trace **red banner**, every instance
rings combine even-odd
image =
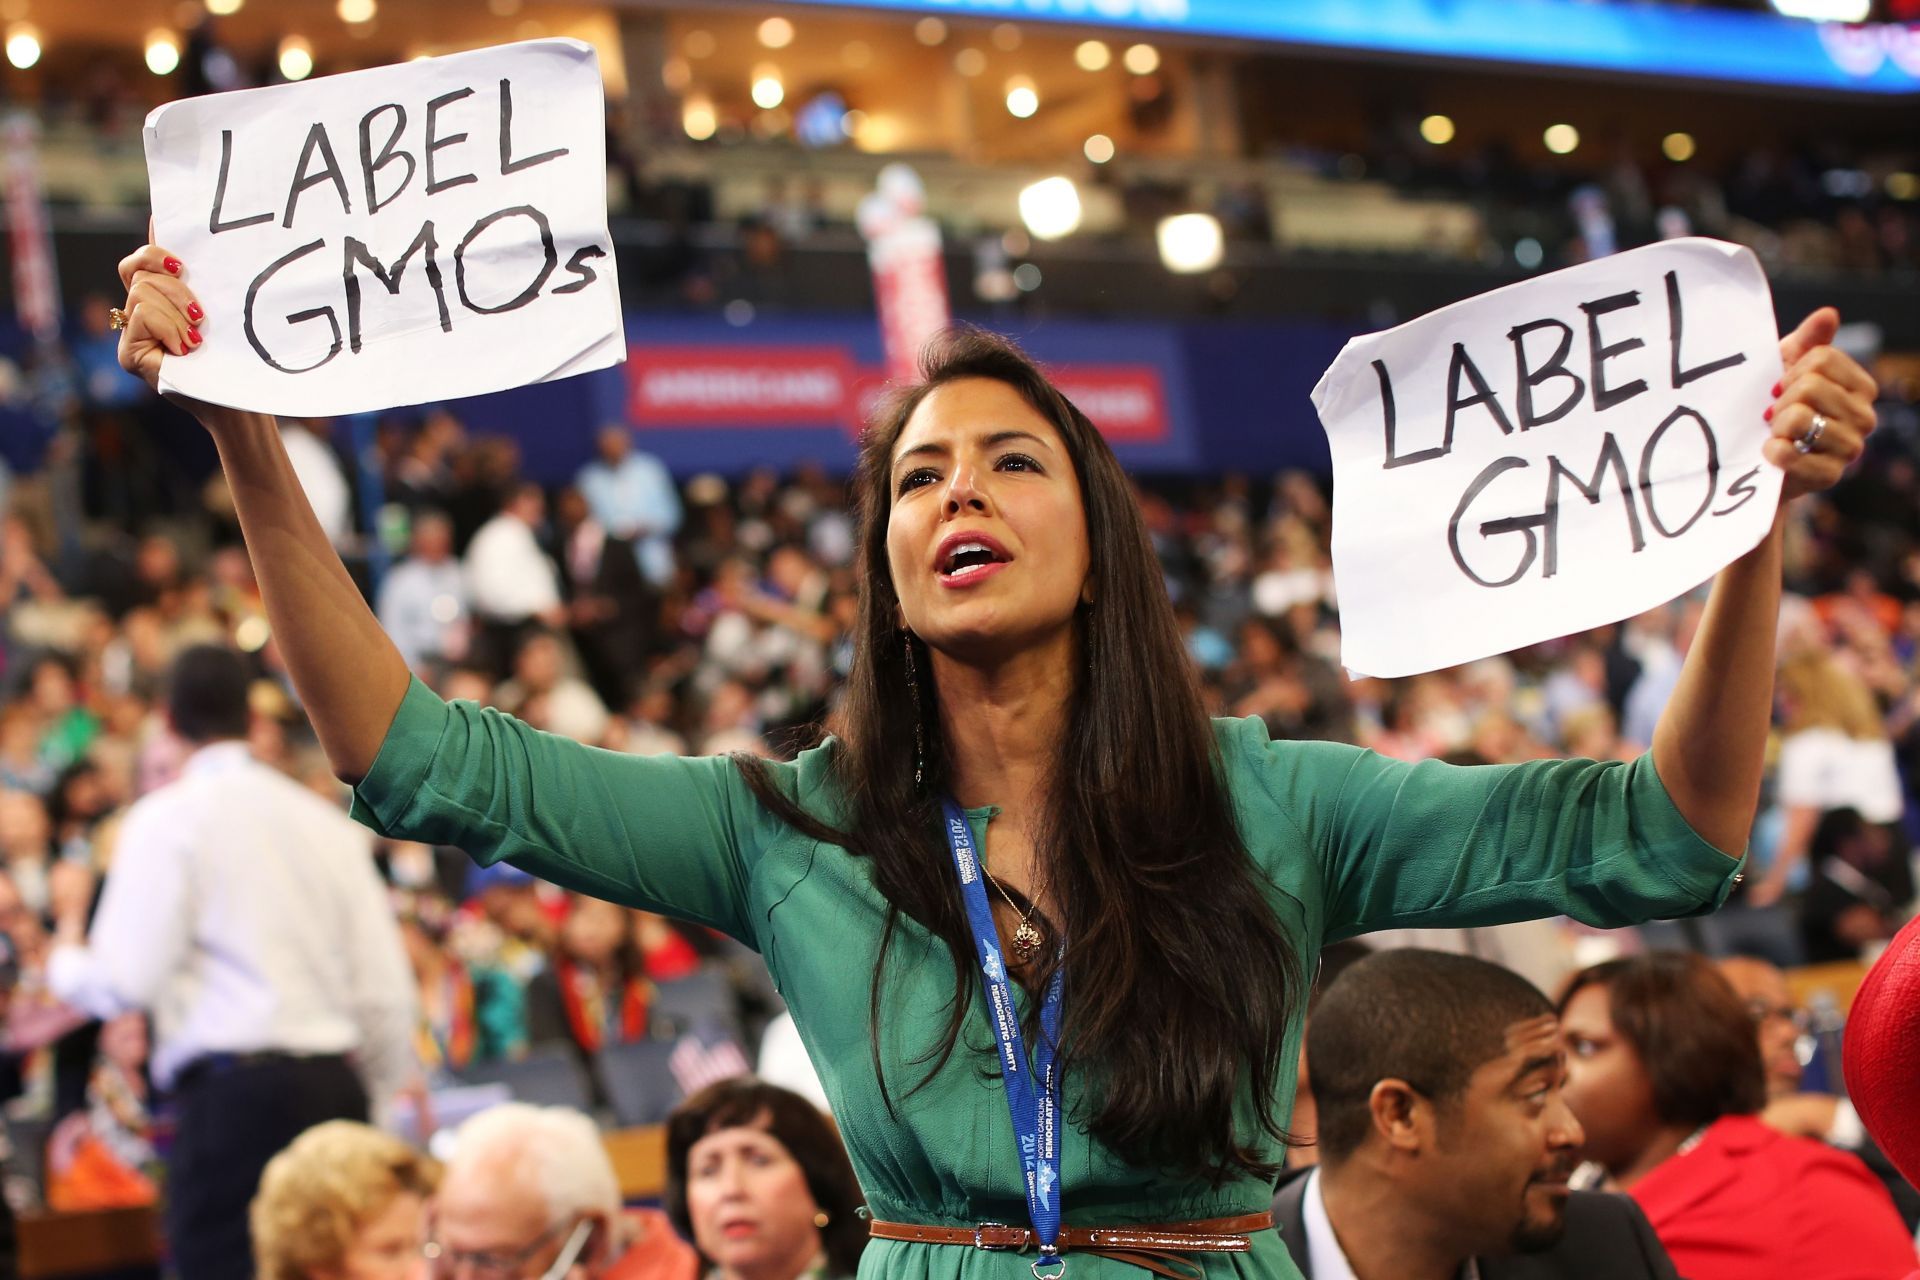
[[[15,307],[25,328],[37,339],[50,342],[58,335],[60,308],[52,246],[40,178],[37,123],[23,112],[8,117],[0,129],[0,145],[5,151],[0,163],[0,183],[3,183],[15,289]]]
[[[630,347],[628,360],[630,421],[638,428],[737,426],[821,426],[847,423],[854,418],[856,367],[845,349],[835,346],[742,347]]]
[[[1050,371],[1055,386],[1092,420],[1109,441],[1156,442],[1167,439],[1169,424],[1161,373],[1155,366],[1142,364],[1106,365],[1072,365],[1054,366]]]

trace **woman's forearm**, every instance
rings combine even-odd
[[[199,405],[197,411],[215,440],[276,642],[334,774],[347,782],[359,782],[371,767],[407,687],[410,676],[403,657],[385,635],[316,518],[289,461],[274,417]]]
[[[1781,595],[1784,516],[1758,545],[1719,574],[1673,695],[1654,734],[1653,755],[1658,774],[1682,815],[1702,838],[1737,857],[1747,846],[1762,780],[1766,742],[1772,715],[1776,634]]]

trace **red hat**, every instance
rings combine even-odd
[[[1851,1006],[1845,1031],[1843,1061],[1848,1092],[1869,1133],[1909,1182],[1920,1184],[1920,918],[1902,928],[1865,978]]]

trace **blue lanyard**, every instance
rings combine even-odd
[[[1060,1089],[1056,1060],[1063,995],[1064,965],[1057,964],[1044,996],[1040,1019],[1041,1037],[1029,1064],[1019,1017],[967,816],[951,797],[942,798],[946,834],[959,878],[969,924],[978,946],[984,991],[1000,1052],[1002,1073],[1012,1125],[1022,1160],[1029,1214],[1042,1256],[1031,1267],[1039,1280],[1058,1280],[1065,1268],[1056,1248],[1061,1222],[1059,1103]],[[1058,1270],[1042,1271],[1042,1267],[1057,1264]]]

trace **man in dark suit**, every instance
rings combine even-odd
[[[1627,1198],[1570,1192],[1567,1185],[1584,1133],[1560,1096],[1566,1062],[1552,1005],[1537,989],[1505,969],[1467,956],[1396,949],[1371,956],[1347,970],[1326,992],[1309,1025],[1307,1053],[1318,1108],[1320,1164],[1284,1180],[1274,1203],[1275,1225],[1307,1280],[1570,1280],[1574,1277],[1674,1280],[1675,1271],[1641,1212]]]
[[[602,700],[618,714],[625,714],[654,639],[653,622],[658,612],[658,595],[639,569],[633,541],[609,534],[592,515],[587,502],[576,488],[561,492],[556,505],[562,584],[568,603],[572,637],[589,679]]]

